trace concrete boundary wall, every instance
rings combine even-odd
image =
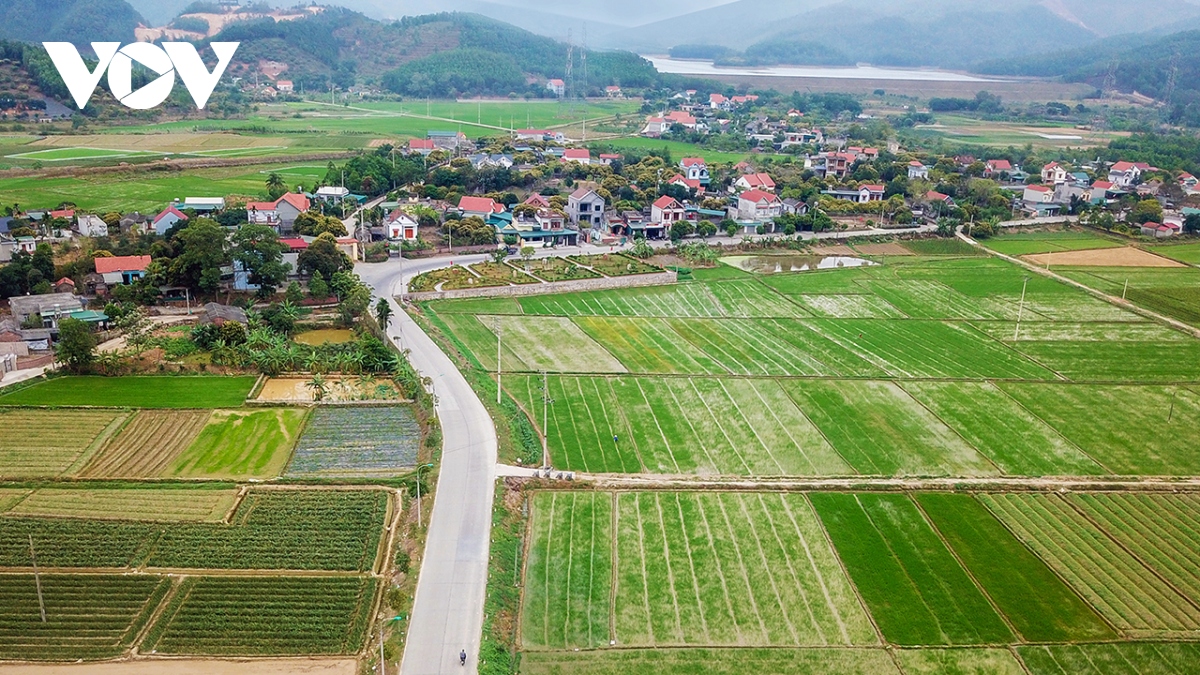
[[[408,302],[489,297],[514,297],[572,292],[605,290],[673,284],[677,281],[677,273],[673,271],[664,271],[659,273],[554,282],[546,282],[525,285],[476,288],[410,293],[402,294],[401,299]]]

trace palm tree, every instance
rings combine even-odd
[[[375,309],[375,316],[381,331],[386,332],[389,326],[393,311],[389,302],[384,298],[380,298]]]
[[[323,401],[328,394],[329,391],[327,382],[323,375],[316,373],[306,385],[312,392],[315,401]]]
[[[274,172],[270,173],[266,182],[266,186],[269,194],[273,197],[279,196],[287,192],[287,187],[281,175],[277,173]]]

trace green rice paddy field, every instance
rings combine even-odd
[[[840,666],[836,672],[971,673],[1175,673],[1197,654],[1194,644],[1162,641],[1200,637],[1196,621],[1198,590],[1194,571],[1199,527],[1193,496],[1076,494],[1072,496],[923,493],[538,492],[531,499],[531,526],[519,625],[523,672],[689,672],[711,655],[713,672],[725,672],[729,648],[741,648],[751,662],[784,663],[765,672],[820,673],[821,654]],[[1191,513],[1176,524],[1145,526],[1163,511]],[[1071,664],[1086,661],[1095,670],[1077,672]],[[578,662],[578,650],[592,650],[586,663]]]
[[[1050,279],[1027,276],[1023,269],[996,258],[949,256],[882,257],[874,267],[689,282],[667,286],[569,294],[427,303],[422,310],[475,368],[495,373],[499,333],[504,388],[547,439],[550,460],[556,467],[590,473],[755,476],[1200,476],[1193,429],[1200,420],[1200,340]],[[1093,235],[1060,232],[1027,241],[1059,245]],[[1159,270],[1123,270],[1135,279],[1148,279]],[[1189,270],[1164,270],[1178,277]]]

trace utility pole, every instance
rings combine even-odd
[[[501,405],[502,385],[502,352],[501,348],[502,340],[502,326],[499,317],[494,317],[493,321],[497,339],[497,406]]]
[[[380,634],[380,675],[386,675],[386,665],[384,651],[384,633],[381,627]]]
[[[1171,404],[1168,418],[1167,422],[1170,423],[1172,420],[1176,401],[1176,397],[1178,393],[1178,389],[1174,389],[1172,395]],[[44,622],[44,616],[43,619]]]
[[[1029,277],[1025,277],[1019,306],[1019,310],[1015,333],[1014,334],[1014,341],[1019,340],[1021,322],[1023,317],[1023,311],[1026,295],[1026,291]]]
[[[40,580],[40,574],[38,570],[32,535],[28,534],[32,564],[34,572],[36,589],[39,603],[40,615],[42,623],[46,623],[47,619]]]
[[[1122,300],[1126,300],[1128,287],[1129,283],[1129,280],[1127,279],[1124,284],[1124,286],[1122,296]]]
[[[548,378],[547,371],[543,370],[542,375],[543,382],[542,386],[543,392],[543,450],[543,461],[548,465],[548,407],[551,402],[548,387]]]

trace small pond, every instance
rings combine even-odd
[[[292,339],[298,343],[313,346],[319,346],[323,344],[340,344],[350,342],[355,339],[355,335],[352,330],[344,329],[317,329],[296,334]]]
[[[791,255],[787,256],[737,256],[720,258],[722,263],[753,273],[766,274],[827,270],[877,265],[878,263],[865,259],[847,256],[807,255]]]

